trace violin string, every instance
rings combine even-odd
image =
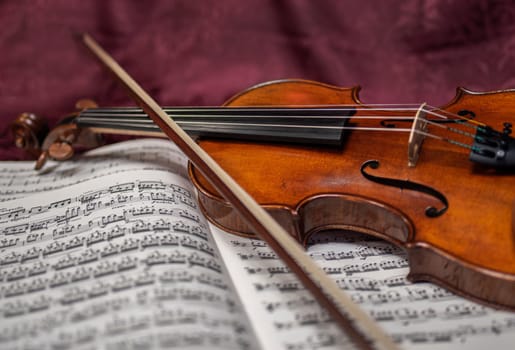
[[[308,105],[285,107],[270,106],[248,107],[185,107],[179,108],[165,107],[170,113],[179,112],[183,113],[188,111],[195,116],[200,111],[209,111],[213,112],[228,111],[247,111],[245,112],[258,111],[274,112],[281,111],[327,111],[331,112],[355,110],[358,111],[364,110],[371,111],[412,111],[416,112],[420,108],[420,104],[367,104],[366,106],[357,104],[345,104],[336,106],[332,105]],[[476,121],[430,105],[425,105],[424,110],[427,113],[445,119],[453,118],[470,122],[476,125],[485,125]],[[127,112],[131,115],[146,116],[140,108],[134,107],[115,107],[113,108],[98,108],[85,110],[85,112],[98,113],[113,113],[117,114],[121,111]]]
[[[415,117],[410,117],[398,115],[358,115],[350,116],[318,115],[286,115],[254,114],[250,115],[230,114],[223,115],[197,114],[177,114],[176,117],[215,119],[233,119],[258,118],[262,119],[271,118],[294,119],[308,119],[315,121],[318,119],[332,119],[336,120],[361,119],[370,119],[387,120],[394,119],[397,121],[412,121]],[[151,123],[146,114],[142,113],[123,114],[116,111],[114,113],[106,112],[101,113],[97,110],[95,113],[90,113],[84,112],[80,115],[83,120],[92,122],[107,118],[113,118],[120,122],[129,122],[121,118],[127,117],[132,122]],[[429,114],[433,115],[441,119],[449,120],[449,118],[441,114],[428,110],[424,110]],[[454,120],[470,122],[470,120],[456,115]],[[181,121],[184,123],[194,123],[189,121]],[[331,111],[340,111],[342,110],[333,109]],[[141,110],[134,109],[137,112],[141,112]],[[466,125],[466,123],[460,123],[460,125]],[[475,126],[469,126],[475,129]]]
[[[369,105],[365,108],[360,105],[342,105],[343,107],[305,107],[293,108],[287,107],[281,108],[243,107],[245,108],[227,107],[178,108],[166,108],[170,114],[174,114],[182,116],[205,118],[244,118],[251,118],[255,117],[264,118],[276,118],[279,116],[272,114],[255,114],[250,115],[246,114],[241,115],[233,113],[239,111],[252,112],[261,111],[269,113],[275,112],[296,111],[340,112],[354,110],[381,111],[389,112],[394,111],[417,111],[420,107],[414,104],[404,105],[381,105]],[[118,107],[116,108],[102,108],[90,109],[83,112],[84,116],[101,114],[104,117],[121,117],[125,116],[131,118],[135,117],[148,118],[146,114],[140,109],[132,107]],[[382,116],[378,115],[369,116],[361,115],[350,117],[346,116],[320,115],[282,115],[281,118],[300,118],[347,119],[351,118],[356,119],[360,118],[412,120],[412,117],[389,115]],[[450,119],[467,122],[473,124],[473,128],[486,125],[465,117],[457,115],[432,106],[425,105],[424,110],[426,113],[442,119]],[[223,115],[217,114],[199,114],[198,111],[205,111],[218,112],[223,111],[232,113]],[[119,113],[121,111],[130,112],[130,114]],[[460,124],[465,125],[465,123]]]
[[[226,115],[222,116],[204,115],[194,115],[193,118],[222,119],[237,119],[254,118],[256,117],[262,119],[270,118],[293,119],[308,119],[314,121],[318,119],[333,119],[337,120],[362,119],[388,120],[393,119],[396,121],[413,121],[415,117],[399,116],[396,115],[392,116],[361,115],[353,116],[311,116],[307,115],[303,116],[297,115],[280,116],[270,115],[254,115],[250,116],[244,115]],[[130,123],[153,124],[151,120],[144,114],[137,114],[138,118],[134,118],[135,115],[123,114],[115,113],[117,114],[103,114],[100,116],[89,117],[86,113],[81,115],[81,121],[86,123],[105,122],[107,118],[111,118],[118,123]],[[460,134],[464,134],[467,136],[473,137],[473,135],[458,129],[445,126],[425,118],[426,122],[441,128],[446,128]],[[209,123],[220,125],[254,125],[249,123],[239,123],[215,121],[215,122],[210,121]],[[190,124],[193,125],[205,124],[205,121],[197,122],[199,121],[180,120],[180,123],[186,125]],[[264,123],[268,126],[271,125],[280,126],[276,124]],[[442,116],[434,113],[430,113],[441,118]],[[280,125],[283,126],[288,126],[292,124]],[[460,123],[460,125],[467,125],[464,123]],[[448,119],[446,116],[442,118]],[[179,118],[185,116],[181,115]]]
[[[473,138],[475,137],[475,135],[471,133],[455,128],[451,127],[441,124],[435,122],[427,119],[423,119],[423,121],[427,123],[443,129],[465,136]]]
[[[414,117],[395,115],[381,116],[383,115],[365,115],[345,116],[295,115],[255,115],[217,115],[198,114],[194,115],[188,115],[187,118],[228,119],[233,119],[257,118],[264,119],[268,118],[295,119],[309,119],[315,121],[318,119],[333,119],[337,120],[360,119],[374,119],[402,121],[410,121],[414,120]],[[145,114],[119,114],[121,113],[110,114],[106,113],[92,117],[85,113],[82,113],[80,119],[86,122],[98,122],[106,120],[107,117],[118,122],[127,122],[152,123]],[[440,127],[445,127],[428,119],[425,119],[427,122]],[[432,112],[431,114],[447,120],[450,118]],[[191,121],[181,120],[182,123],[196,123],[195,121]],[[184,115],[178,115],[178,118],[186,116]],[[465,125],[465,123],[460,123],[460,125]],[[459,121],[463,120],[461,117]]]
[[[334,126],[306,125],[273,124],[266,124],[265,127],[290,128],[312,128],[326,130],[362,130],[377,131],[400,132],[409,132],[412,130],[408,128],[399,128],[393,129],[381,127],[373,128],[375,127],[356,127]],[[263,127],[263,124],[251,123],[225,123],[221,122],[213,123],[207,125],[203,122],[185,122],[179,121],[178,124],[181,125],[192,125],[211,126],[216,125],[254,127]],[[142,129],[152,129],[159,130],[154,124],[144,123],[144,125],[138,124],[124,123],[120,123],[115,126],[124,127],[137,127]],[[105,126],[112,126],[114,125],[108,122],[104,123],[101,122],[95,125],[107,127]]]
[[[268,124],[267,127],[299,128],[304,128],[306,127],[320,129],[336,129],[340,131],[350,130],[351,131],[371,131],[394,132],[401,132],[408,133],[412,130],[408,128],[394,128],[396,129],[382,127],[378,128],[370,127],[356,127],[334,126],[293,125],[279,124],[272,125]],[[428,137],[452,144],[461,147],[468,149],[472,149],[472,146],[462,142],[423,131],[421,130],[415,130],[414,132],[423,136]],[[115,125],[121,128],[126,127],[133,127],[136,129],[143,131],[152,131],[159,132],[159,129],[155,125],[148,123],[144,125],[125,123]],[[98,123],[97,126],[108,128],[113,127],[113,125],[109,123]],[[259,127],[264,125],[260,124],[255,124],[244,123],[240,124],[247,127],[251,126],[255,126]],[[205,125],[206,123],[196,122],[201,125]],[[232,123],[227,125],[233,126],[236,124]]]
[[[153,127],[152,121],[138,108],[130,108],[103,109],[85,110],[80,117],[84,123],[99,123],[108,126],[109,122],[117,124],[110,127],[120,127],[129,126],[140,129],[142,124],[148,129]],[[311,125],[299,125],[267,123],[245,123],[223,122],[189,121],[180,120],[178,124],[187,125],[206,125],[257,127],[304,128],[351,130],[410,132],[412,129],[382,127],[378,128],[370,127]],[[306,115],[235,115],[203,115],[195,114],[188,117],[207,118],[222,118],[226,119],[237,118],[241,119],[257,117],[261,118],[306,119],[314,120],[319,119],[334,119],[338,120],[349,119],[378,119],[400,121],[413,121],[414,117],[393,115],[384,116],[376,115],[334,116],[321,115],[312,116]],[[467,123],[475,122],[462,116],[456,115],[431,106],[424,106],[424,112],[441,119],[449,120],[451,116],[456,123],[475,129],[478,127]],[[426,123],[466,137],[475,138],[475,135],[456,128],[450,127],[428,119],[423,119]],[[456,145],[468,148],[472,146],[459,141],[425,132],[420,130],[415,130],[417,133]],[[247,111],[264,111],[268,112],[285,111],[292,111],[292,108],[235,108],[231,107],[224,110],[234,112],[243,110]],[[398,106],[385,108],[382,104],[381,107],[372,107],[365,110],[377,110],[396,111],[417,110],[415,107]],[[337,112],[345,111],[343,108],[315,108],[319,110]],[[120,110],[126,111],[131,110],[135,112],[129,114],[119,113]],[[213,107],[212,111],[220,111],[225,109]],[[305,107],[293,109],[306,111]],[[207,108],[194,109],[200,111],[206,111]],[[88,111],[96,111],[93,113],[85,113]],[[106,121],[107,118],[111,118],[110,122]],[[186,109],[191,113],[192,109]],[[314,110],[308,108],[309,112]],[[482,125],[477,122],[473,124]],[[94,115],[94,117],[87,116]]]
[[[366,106],[357,104],[333,104],[329,105],[319,104],[307,104],[305,105],[289,105],[279,106],[275,105],[243,106],[236,107],[230,106],[214,106],[192,107],[162,107],[165,111],[169,110],[190,111],[196,112],[199,111],[207,111],[238,110],[242,111],[265,110],[273,111],[306,110],[343,110],[348,109],[357,110],[361,109],[374,110],[397,110],[401,111],[408,110],[413,110],[415,111],[420,108],[420,104],[367,104]],[[97,111],[101,113],[108,111],[123,111],[144,113],[140,107],[99,107],[97,108],[91,108],[86,110],[93,112]]]
[[[452,113],[441,109],[436,107],[432,107],[431,106],[432,110],[425,110],[425,112],[431,114],[435,116],[442,117],[446,119],[450,119],[451,118],[454,120],[459,121],[457,120],[462,121],[472,124],[471,127],[473,127],[482,126],[482,127],[486,126],[485,124],[467,117]],[[434,112],[436,111],[440,111],[438,113]],[[465,126],[465,123],[461,124]],[[449,117],[445,116],[448,115]]]
[[[299,115],[289,115],[287,116],[275,115],[199,115],[179,115],[172,115],[173,118],[179,120],[184,123],[195,122],[179,118],[204,119],[250,119],[254,118],[265,119],[307,119],[315,121],[318,119],[333,119],[337,121],[339,120],[362,119],[374,119],[381,120],[390,119],[410,121],[414,120],[414,117],[410,117],[398,115],[384,117],[386,116],[365,115],[349,116]],[[118,122],[135,122],[152,124],[152,121],[144,114],[136,116],[132,115],[112,114],[113,115],[107,114],[100,116],[96,116],[81,115],[79,120],[90,122],[101,121],[105,121],[107,117]],[[210,123],[218,123],[215,121],[210,121]]]

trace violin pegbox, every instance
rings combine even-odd
[[[43,166],[47,159],[51,159],[61,161],[71,158],[75,153],[74,146],[79,145],[89,147],[96,147],[102,144],[101,136],[93,133],[86,128],[78,128],[74,121],[78,113],[86,109],[99,107],[94,101],[89,99],[80,99],[75,105],[79,112],[68,115],[59,122],[56,127],[49,132],[48,124],[45,119],[30,113],[23,113],[12,124],[11,129],[15,139],[16,146],[25,150],[38,158],[35,167],[36,171]]]

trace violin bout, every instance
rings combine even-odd
[[[409,279],[413,281],[430,281],[463,296],[497,308],[515,310],[515,240],[514,227],[515,171],[511,169],[494,169],[469,161],[470,150],[451,146],[436,139],[426,138],[420,151],[419,159],[415,167],[408,166],[408,134],[394,131],[360,132],[357,128],[346,133],[342,147],[337,149],[237,141],[200,140],[200,145],[268,210],[293,236],[306,245],[313,236],[325,230],[357,231],[387,240],[407,250],[410,268]],[[261,85],[243,92],[227,102],[229,106],[250,105],[325,105],[360,105],[357,88],[345,89],[306,81],[282,81]],[[476,122],[502,129],[515,115],[515,91],[477,93],[459,88],[454,100],[440,109],[447,115],[466,115]],[[199,191],[200,202],[211,221],[225,230],[252,238],[252,230],[234,214],[232,209],[191,165],[190,176]],[[362,104],[348,124],[357,127],[380,127],[378,119],[359,119],[359,116],[374,116],[374,110]],[[372,160],[379,162],[377,169],[367,168],[367,172],[397,186],[371,181],[361,173],[362,166]],[[395,111],[396,117],[387,117],[398,128],[405,128],[404,123],[394,119],[414,113]]]

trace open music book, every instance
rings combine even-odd
[[[199,209],[194,189],[187,177],[187,160],[171,142],[163,140],[134,140],[97,149],[65,163],[50,162],[39,172],[33,171],[33,162],[2,162],[0,173],[0,349],[151,349],[156,348],[263,349],[288,349],[295,350],[352,348],[346,337],[294,276],[262,241],[243,238],[223,232],[209,223]],[[405,256],[401,250],[385,242],[358,235],[340,233],[338,241],[312,244],[307,251],[404,349],[509,349],[515,344],[515,314],[491,309],[456,296],[430,283],[410,284],[406,279],[408,268]]]

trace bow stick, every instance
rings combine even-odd
[[[388,335],[361,309],[338,286],[305,252],[301,245],[296,241],[240,186],[197,144],[174,122],[150,96],[127,74],[110,55],[99,46],[88,34],[84,34],[82,38],[83,42],[129,92],[131,96],[135,101],[161,129],[187,156],[197,169],[199,169],[223,197],[229,202],[254,230],[257,235],[268,244],[283,261],[297,276],[305,286],[326,309],[336,322],[349,336],[356,345],[364,349],[397,349],[396,345]]]

